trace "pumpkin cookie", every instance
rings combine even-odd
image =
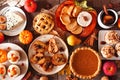
[[[54,25],[54,21],[52,16],[46,13],[40,13],[34,18],[33,23],[33,27],[35,30],[37,32],[41,34],[47,34],[48,33],[53,29]]]
[[[20,42],[24,44],[28,44],[32,41],[33,37],[32,33],[28,30],[24,30],[19,34],[19,38]]]
[[[56,53],[58,54],[54,54],[52,58],[52,62],[53,64],[58,66],[63,64],[66,63],[66,59],[64,55],[62,54]]]
[[[6,61],[7,61],[7,51],[2,49],[0,49],[0,63],[2,63]]]

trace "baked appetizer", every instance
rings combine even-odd
[[[119,38],[120,38],[117,32],[112,30],[113,31],[108,31],[105,35],[105,40],[107,44],[113,44],[111,45],[118,43],[119,42]]]
[[[113,57],[115,53],[115,49],[111,46],[110,45],[106,45],[101,48],[101,52],[103,56],[103,57],[108,58],[109,58]]]

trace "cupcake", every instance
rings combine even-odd
[[[15,64],[13,63],[17,63],[20,59],[20,53],[19,52],[15,50],[10,50],[12,51],[9,51],[7,55],[9,62]]]
[[[116,52],[117,50],[117,55],[120,56],[120,42],[116,44],[115,46]]]
[[[119,42],[119,37],[118,33],[112,30],[113,31],[108,31],[105,36],[105,40],[107,44],[111,44],[111,45],[115,44]]]
[[[11,65],[9,66],[7,71],[9,76],[12,77],[16,77],[20,74],[20,70],[19,66],[15,65]]]
[[[105,45],[105,46],[101,48],[101,52],[103,57],[108,58],[109,58],[113,57],[115,53],[115,49],[111,46],[109,45]]]
[[[2,64],[0,64],[0,75],[3,76],[6,74],[6,67]]]

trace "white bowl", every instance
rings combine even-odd
[[[107,25],[103,24],[102,19],[101,19],[104,12],[103,10],[98,14],[98,18],[97,19],[99,26],[105,29],[107,29],[112,28],[117,21],[118,19],[118,15],[116,11],[112,9],[106,9],[109,11],[113,12],[115,16],[115,20],[111,25]]]

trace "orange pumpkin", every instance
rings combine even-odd
[[[24,44],[28,44],[32,41],[33,37],[32,33],[28,30],[23,30],[19,35],[19,41]]]

